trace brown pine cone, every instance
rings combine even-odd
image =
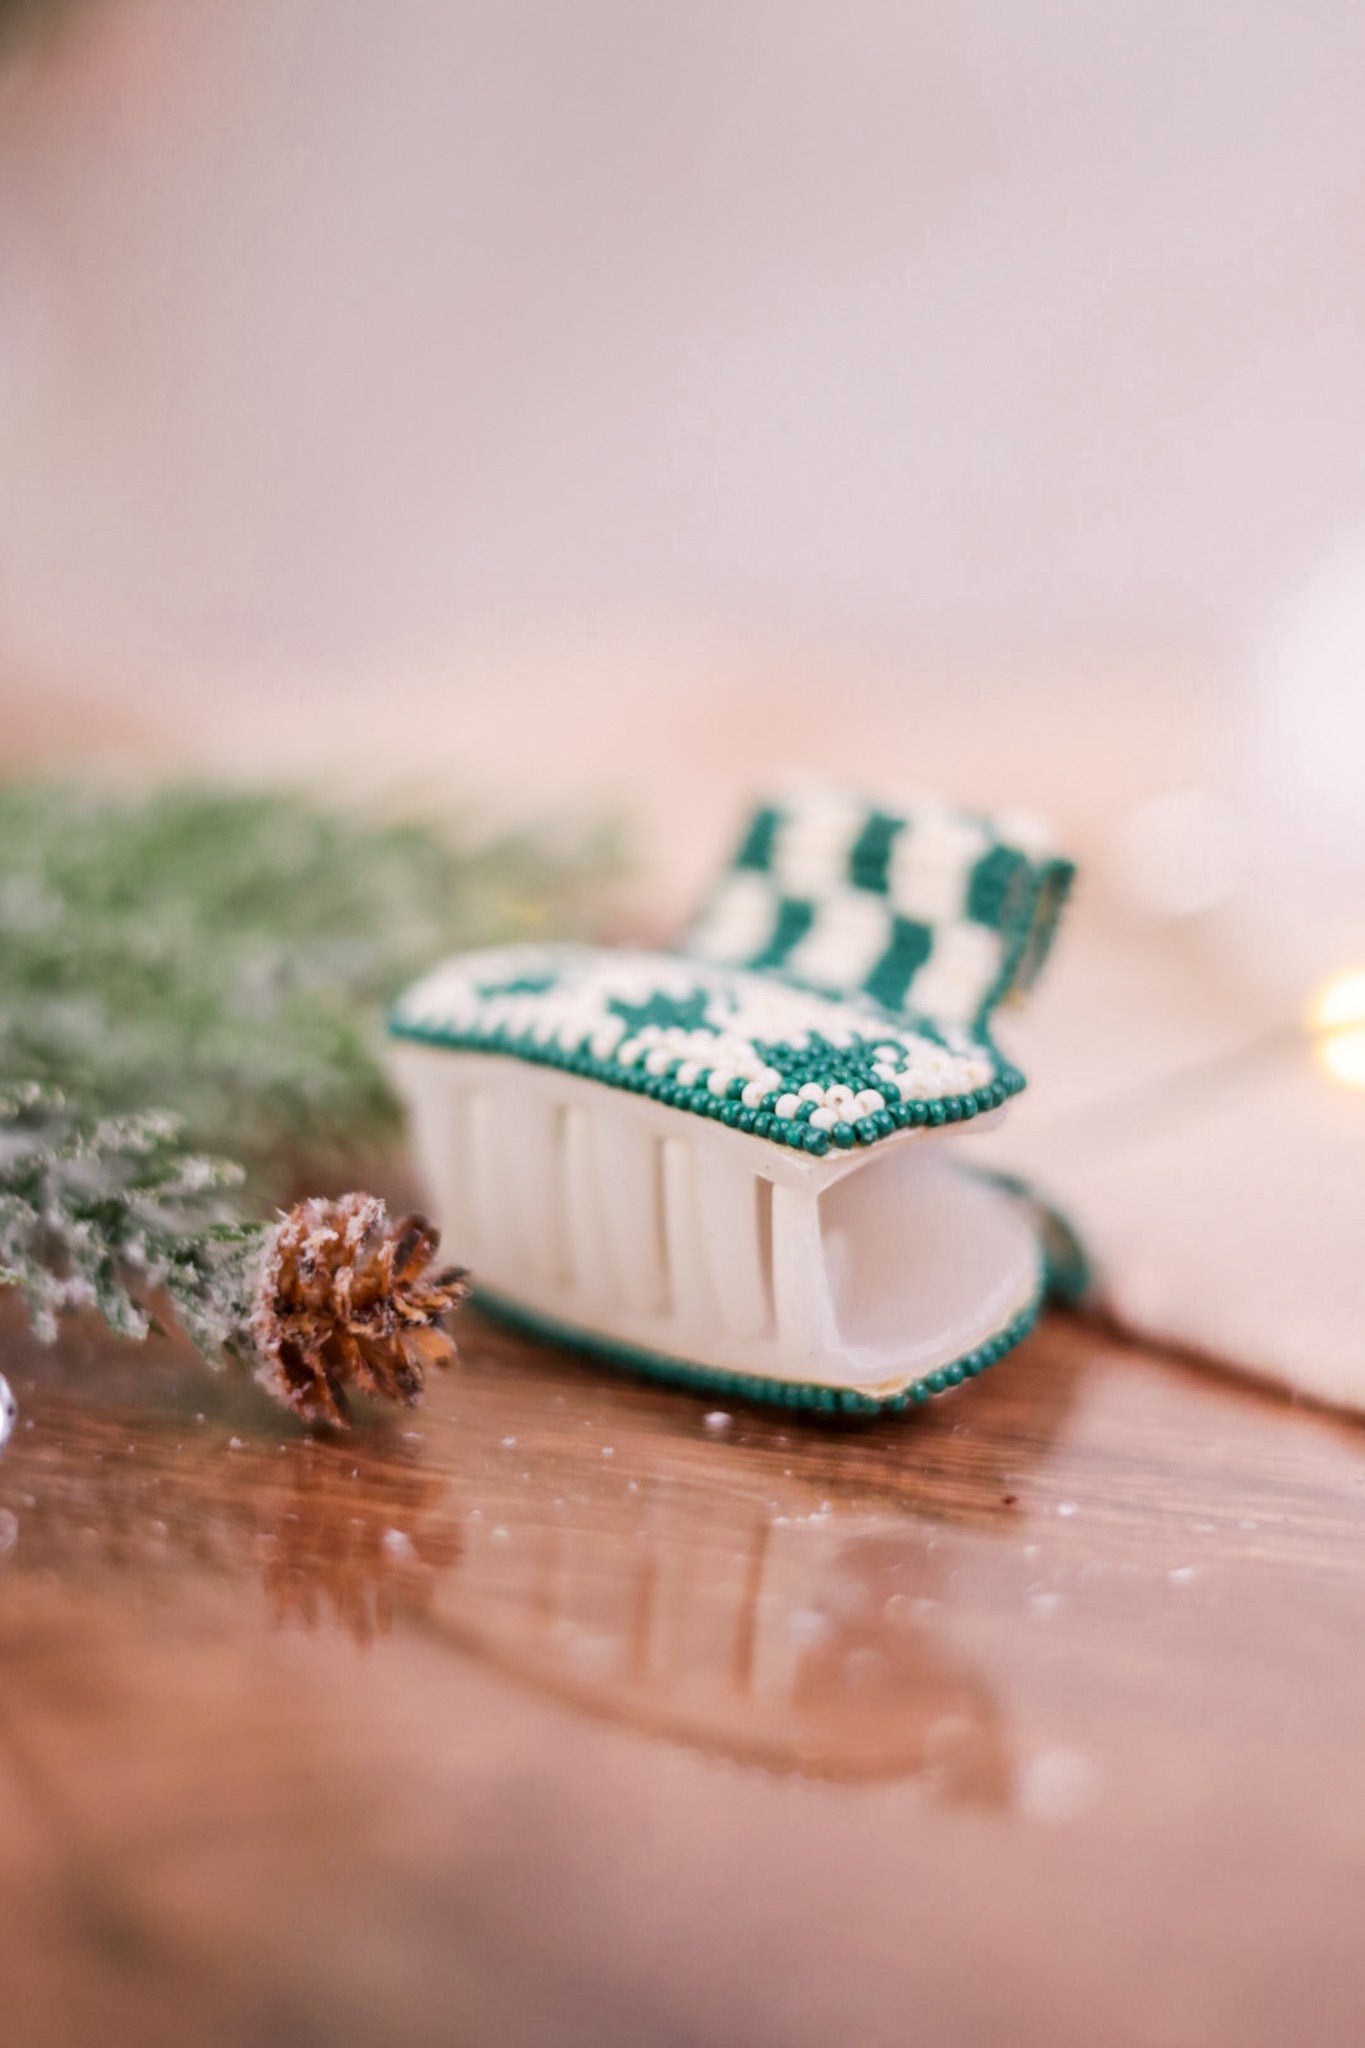
[[[307,1421],[345,1427],[349,1421],[348,1386],[410,1406],[420,1398],[427,1367],[447,1365],[456,1355],[455,1343],[438,1323],[469,1292],[469,1275],[459,1266],[428,1271],[440,1239],[434,1227],[419,1214],[392,1224],[382,1199],[352,1192],[334,1201],[308,1198],[285,1214],[269,1238],[250,1321],[258,1382]]]

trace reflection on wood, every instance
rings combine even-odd
[[[836,1508],[794,1464],[723,1486],[736,1461],[718,1436],[702,1448],[654,1438],[644,1419],[622,1411],[609,1444],[589,1422],[554,1446],[503,1430],[504,1414],[457,1384],[438,1432],[384,1426],[346,1441],[214,1433],[196,1419],[188,1441],[181,1410],[134,1412],[78,1399],[74,1385],[34,1396],[49,1448],[43,1488],[25,1499],[15,1522],[22,1562],[90,1582],[109,1572],[158,1588],[191,1572],[258,1575],[275,1622],[312,1629],[337,1625],[362,1646],[391,1631],[396,1615],[574,1708],[654,1735],[769,1767],[831,1777],[910,1775],[936,1761],[935,1782],[947,1795],[1001,1801],[1009,1783],[1003,1740],[989,1688],[963,1661],[937,1646],[930,1621],[945,1571],[934,1522],[915,1525],[875,1508]],[[108,1450],[135,1429],[143,1437],[136,1457]],[[570,1381],[591,1406],[600,1385],[581,1373]],[[568,1413],[568,1398],[557,1386],[546,1394],[551,1414]],[[699,1489],[714,1492],[703,1531],[697,1525]],[[955,1730],[949,1769],[940,1768],[943,1728]],[[788,1432],[773,1431],[774,1446],[794,1452]]]
[[[913,2011],[945,2042],[1009,2040],[1025,2048],[1281,2047],[1358,2041],[1365,1676],[1356,1649],[1365,1612],[1365,1452],[1359,1432],[1111,1347],[1077,1325],[1054,1321],[995,1374],[908,1420],[833,1430],[634,1385],[469,1321],[462,1367],[411,1417],[368,1416],[347,1442],[308,1444],[235,1380],[214,1381],[170,1349],[120,1352],[84,1333],[45,1355],[0,1321],[22,1421],[0,1469],[0,1961],[5,2048],[239,2048],[348,2041],[398,2048],[544,2039],[572,2048],[651,2042],[898,2046]]]

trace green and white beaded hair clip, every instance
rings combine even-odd
[[[530,944],[460,955],[406,992],[390,1018],[418,1153],[442,1231],[476,1269],[478,1298],[495,1311],[634,1368],[731,1394],[826,1410],[903,1408],[979,1372],[1027,1334],[1046,1289],[1049,1261],[1038,1207],[1025,1192],[971,1169],[955,1139],[998,1115],[1025,1079],[993,1043],[991,1014],[1030,985],[1045,956],[1074,872],[1028,819],[970,814],[924,796],[882,805],[837,787],[800,785],[757,810],[696,923],[673,953]]]

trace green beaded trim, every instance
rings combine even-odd
[[[722,1394],[730,1398],[803,1411],[866,1417],[905,1412],[981,1373],[1025,1340],[1036,1324],[1045,1299],[1041,1292],[1000,1331],[958,1360],[915,1381],[897,1395],[883,1397],[811,1383],[770,1379],[764,1376],[709,1368],[586,1332],[477,1284],[472,1297],[477,1307],[494,1320],[641,1376],[687,1389]]]
[[[1086,1246],[1069,1218],[1026,1179],[1002,1169],[970,1168],[975,1177],[989,1181],[1025,1205],[1032,1216],[1043,1254],[1046,1298],[1068,1307],[1079,1307],[1097,1287],[1100,1279]]]
[[[826,1131],[812,1128],[808,1120],[813,1105],[805,1103],[795,1116],[781,1119],[772,1112],[779,1091],[767,1095],[756,1110],[740,1103],[743,1081],[732,1084],[729,1096],[717,1096],[704,1084],[684,1085],[667,1075],[653,1075],[581,1049],[570,1050],[499,1029],[461,1031],[451,1025],[417,1022],[397,1012],[390,1015],[388,1029],[394,1037],[445,1049],[514,1057],[529,1063],[552,1067],[631,1092],[668,1106],[717,1120],[726,1126],[820,1157],[831,1150],[867,1146],[905,1129],[956,1124],[999,1107],[1026,1086],[1025,1076],[986,1038],[980,1044],[996,1063],[997,1079],[969,1093],[890,1104],[874,1114]]]
[[[1022,998],[1033,986],[1050,953],[1064,908],[1077,874],[1073,861],[1054,856],[1032,869],[1029,889],[1017,891],[996,925],[1006,943],[1000,973],[983,1000],[976,1021],[981,1030],[993,1011],[1006,997]]]

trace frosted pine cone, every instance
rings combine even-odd
[[[335,1200],[307,1199],[285,1214],[268,1239],[250,1323],[258,1382],[307,1421],[346,1425],[349,1419],[348,1386],[410,1406],[420,1397],[427,1368],[447,1365],[456,1355],[456,1346],[439,1321],[469,1293],[469,1275],[459,1266],[429,1271],[439,1240],[435,1227],[418,1214],[391,1224],[384,1202],[368,1194],[352,1193]]]

